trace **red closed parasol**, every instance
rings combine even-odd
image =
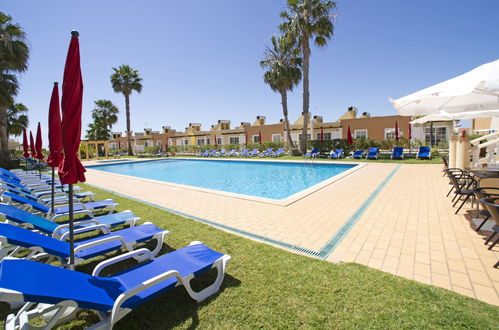
[[[80,64],[79,43],[78,39],[79,33],[76,31],[72,31],[72,36],[68,52],[66,61],[62,91],[62,119],[61,132],[63,137],[62,141],[64,152],[64,158],[58,170],[62,184],[74,184],[78,182],[85,182],[85,178],[84,174],[85,170],[77,156],[80,143],[83,85]]]
[[[51,208],[53,213],[55,201],[55,168],[58,168],[63,158],[62,149],[61,126],[60,106],[59,102],[58,83],[54,82],[49,108],[48,122],[49,128],[49,148],[50,152],[47,161],[48,165],[52,168],[52,173]]]
[[[262,144],[262,138],[260,130],[259,131],[259,143]]]
[[[31,155],[34,159],[36,156],[36,152],[35,145],[32,133],[30,130],[30,147]]]
[[[49,148],[50,152],[46,162],[53,168],[57,168],[60,164],[63,158],[62,150],[61,127],[61,122],[60,109],[58,87],[58,83],[54,82],[50,103],[49,110],[48,122],[49,136]]]
[[[84,182],[85,178],[84,174],[85,170],[77,156],[77,154],[80,144],[83,85],[80,65],[79,42],[78,38],[79,34],[76,30],[71,32],[72,37],[70,43],[65,65],[62,92],[62,123],[61,128],[64,157],[58,169],[60,179],[63,184],[69,184],[69,220],[70,254],[69,266],[74,267],[74,229],[73,184],[80,182]]]
[[[325,142],[324,141],[324,134],[323,129],[321,126],[320,139],[321,143]]]
[[[36,138],[35,146],[36,152],[35,158],[36,158],[41,161],[42,159],[43,161],[44,157],[42,151],[42,138],[41,133],[42,135],[40,121],[38,124]]]
[[[29,150],[29,145],[26,130],[25,128],[23,131],[23,156],[24,158],[28,158],[30,157]]]
[[[395,140],[398,141],[399,139],[399,134],[398,123],[396,120],[395,125]]]
[[[349,145],[353,144],[353,140],[350,128],[350,126],[348,126],[347,139],[347,144],[351,144]]]

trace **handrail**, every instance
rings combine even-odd
[[[487,140],[491,138],[498,137],[499,139],[499,132],[493,132],[495,133],[488,134],[475,139],[471,141],[472,146],[478,146],[480,145],[480,141]]]
[[[477,146],[480,149],[486,147],[493,146],[499,143],[499,136],[497,139],[491,140],[481,144]]]

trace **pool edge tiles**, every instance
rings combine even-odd
[[[97,169],[106,165],[98,164],[86,166],[87,169],[106,173],[111,176],[127,178],[132,178],[136,180],[168,186],[176,188],[185,189],[206,193],[214,194],[232,198],[236,198],[245,200],[282,206],[287,206],[306,197],[339,180],[367,166],[368,163],[345,162],[315,161],[314,164],[327,165],[353,165],[353,167],[320,182],[282,199],[275,199],[239,193],[225,191],[177,183],[146,178],[138,176],[116,173]],[[250,159],[251,160],[229,159],[212,159],[182,158],[169,158],[173,160],[226,161],[239,162],[261,162],[305,164],[310,164],[310,161],[280,160]],[[158,161],[154,158],[153,160],[133,161],[133,163],[139,163],[153,161]],[[122,163],[110,164],[108,165],[121,165],[126,163]],[[164,161],[169,159],[160,159]]]
[[[88,183],[86,184],[115,194],[119,196],[123,197],[149,205],[214,227],[219,229],[282,248],[322,260],[327,260],[331,253],[336,249],[343,239],[357,223],[357,222],[399,170],[401,166],[400,164],[390,170],[388,174],[383,179],[361,204],[355,210],[351,216],[344,220],[342,225],[339,230],[332,235],[321,248],[317,249],[303,247],[299,244],[290,243],[283,240],[272,238],[264,234],[259,234],[246,230],[241,229],[228,225],[219,223],[215,221],[209,220],[202,216],[197,216],[152,202],[144,199],[113,191],[103,187]],[[155,182],[155,180],[147,180]]]

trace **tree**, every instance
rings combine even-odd
[[[17,136],[21,135],[24,129],[27,128],[29,122],[26,113],[28,112],[28,108],[24,104],[20,103],[13,103],[13,101],[11,105],[7,110],[7,120],[8,124],[7,127],[8,135],[12,135]]]
[[[111,135],[108,128],[103,121],[96,120],[95,122],[89,124],[89,127],[87,131],[86,138],[87,140],[94,141],[109,140],[111,137]]]
[[[96,107],[92,110],[92,117],[94,122],[89,124],[89,128],[87,131],[87,139],[95,141],[100,140],[107,140],[111,138],[111,131],[112,125],[117,122],[118,118],[119,109],[109,100],[98,100],[94,102]]]
[[[133,155],[131,144],[130,112],[130,102],[129,98],[132,92],[135,91],[139,93],[142,91],[142,81],[137,70],[133,69],[128,65],[122,65],[117,68],[112,68],[114,71],[110,78],[113,89],[116,93],[121,93],[125,96],[125,100],[127,127],[128,153],[129,155]]]
[[[264,80],[270,87],[274,91],[280,93],[283,114],[285,122],[285,126],[287,137],[288,149],[294,149],[295,147],[292,141],[288,116],[287,96],[287,92],[292,90],[301,80],[301,59],[295,38],[289,38],[285,36],[278,37],[271,36],[272,47],[267,47],[264,53],[264,57],[260,64],[266,70],[264,74]]]
[[[92,117],[94,122],[89,124],[86,138],[93,141],[108,140],[111,138],[111,129],[118,120],[118,114],[120,110],[109,100],[98,100],[94,102],[96,107],[92,110]]]
[[[326,46],[328,41],[333,34],[333,28],[334,30],[332,11],[336,6],[335,2],[327,0],[287,0],[287,10],[279,15],[285,20],[280,26],[281,31],[287,35],[296,39],[301,50],[301,54],[303,59],[303,118],[304,120],[302,133],[300,141],[300,150],[305,154],[307,147],[307,136],[309,119],[309,106],[310,102],[309,83],[309,68],[311,51],[310,48],[310,39],[313,39],[315,44],[320,47]]]
[[[17,94],[18,88],[18,83],[16,74],[23,72],[27,69],[29,54],[29,48],[25,38],[25,34],[21,27],[17,24],[12,24],[12,18],[4,13],[0,11],[0,161],[1,165],[8,166],[11,160],[8,148],[8,130],[7,109],[11,104],[12,97]]]

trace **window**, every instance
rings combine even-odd
[[[187,139],[184,140],[184,145],[189,145],[189,140]]]
[[[205,141],[204,139],[197,139],[197,145],[204,145]]]
[[[362,129],[360,130],[355,130],[354,133],[354,138],[362,138],[367,139],[368,137],[368,130],[366,129]]]
[[[330,132],[324,132],[323,135],[323,139],[326,140],[331,140],[332,138],[332,133]],[[317,140],[320,140],[321,138],[321,133],[319,133],[321,132],[317,133]]]
[[[283,139],[281,139],[281,135],[279,134],[272,134],[272,141],[275,142],[279,142]]]
[[[384,131],[384,136],[385,140],[395,140],[395,128],[385,128]],[[402,131],[399,128],[398,134],[400,138],[403,134],[403,131]]]
[[[222,145],[223,143],[222,142],[222,138],[220,137],[218,137],[216,138],[217,142],[218,145]]]
[[[260,142],[259,135],[253,135],[252,138],[253,143],[258,143]]]
[[[239,144],[239,137],[230,137],[229,139],[229,143],[232,144]]]
[[[161,147],[162,143],[161,139],[160,141],[159,139],[156,144],[157,144],[158,147]]]
[[[447,127],[433,127],[433,137],[431,137],[430,131],[430,127],[426,127],[425,130],[425,139],[428,143],[433,144],[437,144],[441,142],[446,142],[447,140]],[[432,138],[432,141],[429,140]]]

